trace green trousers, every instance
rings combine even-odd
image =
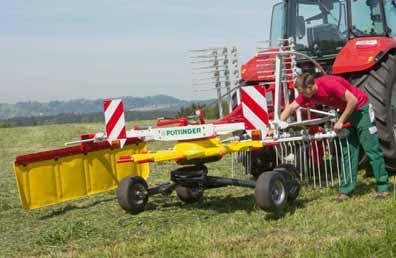
[[[362,147],[366,154],[372,168],[373,174],[376,180],[377,190],[379,192],[389,191],[388,174],[386,169],[382,150],[379,143],[378,134],[374,123],[374,114],[370,112],[371,105],[367,104],[359,110],[353,112],[348,120],[352,125],[346,129],[347,136],[342,141],[342,149],[344,165],[340,170],[341,172],[341,177],[340,192],[346,194],[351,194],[355,188],[357,176],[358,168],[360,146]]]

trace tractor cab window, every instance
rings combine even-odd
[[[384,6],[386,17],[387,24],[389,36],[390,34],[392,37],[396,37],[396,1],[394,0],[385,0],[384,2]]]
[[[283,39],[283,35],[285,30],[284,27],[284,5],[283,3],[279,3],[273,6],[271,23],[270,40],[270,46],[274,47],[278,47],[280,43],[280,40]]]
[[[289,25],[295,37],[296,41],[297,50],[309,52],[310,55],[321,57],[338,53],[347,40],[346,5],[346,0],[298,0],[295,9],[295,13],[290,18]]]
[[[380,0],[352,0],[351,3],[352,25],[351,30],[353,36],[361,36],[380,35],[384,35],[384,29],[383,16],[381,12]]]

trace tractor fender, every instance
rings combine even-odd
[[[332,74],[341,74],[364,71],[369,69],[374,66],[377,62],[381,60],[383,56],[387,54],[391,50],[396,48],[396,39],[387,37],[377,37],[361,37],[350,40],[341,50],[337,56],[333,65],[332,70]]]

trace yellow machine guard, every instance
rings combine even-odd
[[[190,160],[198,158],[206,158],[216,156],[222,156],[228,153],[235,152],[245,152],[255,148],[263,148],[263,142],[259,141],[250,140],[242,141],[236,141],[228,143],[222,143],[220,139],[216,137],[212,138],[190,141],[179,142],[175,144],[173,150],[169,151],[163,151],[151,152],[142,154],[138,154],[132,155],[132,159],[133,163],[160,162],[174,160],[179,160],[183,159]]]
[[[123,155],[130,155],[147,152],[146,143],[142,143],[126,145],[121,149],[108,149],[89,152],[60,158],[34,162],[23,165],[21,164],[14,165],[20,196],[23,208],[28,210],[64,202],[90,195],[111,190],[117,187],[120,180],[126,176],[131,175],[136,175],[147,179],[149,172],[149,164],[117,163],[117,160]]]

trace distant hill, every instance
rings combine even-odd
[[[61,114],[49,116],[42,116],[20,117],[15,117],[7,119],[0,119],[0,128],[8,127],[21,126],[50,125],[51,124],[90,123],[95,122],[100,123],[104,123],[104,116],[103,112],[93,112],[95,113],[75,114]],[[177,115],[177,111],[163,110],[153,110],[149,111],[125,111],[125,121],[147,120],[151,120],[156,119],[160,117],[173,117]]]
[[[92,100],[82,99],[74,99],[76,100],[62,101],[38,102],[19,102],[15,104],[0,104],[0,120],[5,120],[17,117],[41,117],[54,116],[62,114],[69,114],[78,115],[102,112],[102,103],[103,99]],[[187,101],[165,95],[154,95],[156,96],[142,97],[122,97],[126,111],[153,111],[157,110],[164,111],[176,111],[181,107],[190,105],[192,103],[208,103],[212,100],[202,101]]]

